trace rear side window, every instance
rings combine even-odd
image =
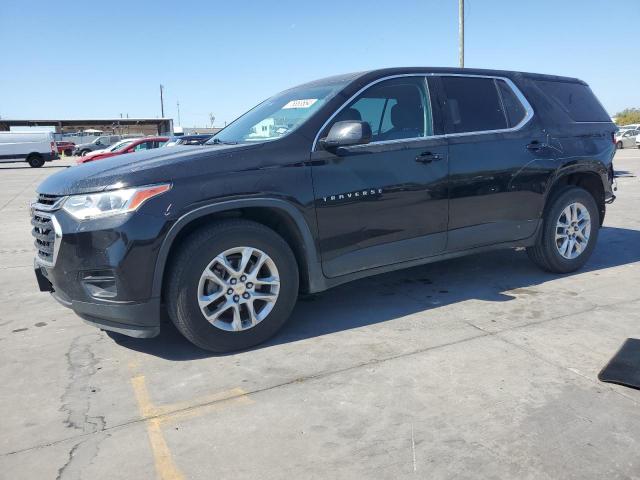
[[[498,130],[508,128],[507,120],[499,94],[494,79],[474,77],[449,77],[445,76],[441,78],[446,100],[445,108],[448,121],[448,133],[459,133]]]
[[[571,118],[574,122],[611,122],[610,117],[598,101],[590,88],[586,85],[575,83],[548,81],[542,81],[540,80],[535,82],[543,92]]]
[[[515,127],[525,118],[526,114],[525,108],[520,101],[519,101],[511,87],[503,80],[496,80],[502,103],[503,109],[505,113],[509,127]]]

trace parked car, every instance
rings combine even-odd
[[[640,124],[629,124],[627,125],[617,127],[620,129],[618,130],[640,130]]]
[[[123,139],[109,147],[100,150],[96,150],[87,154],[84,156],[79,158],[75,163],[84,163],[88,162],[97,157],[103,154],[113,152],[117,152],[124,149],[134,141],[139,139],[135,138],[131,138],[129,139]]]
[[[137,337],[151,337],[159,334],[161,309],[165,308],[180,332],[196,345],[217,352],[246,348],[266,340],[280,329],[291,313],[299,292],[314,293],[366,276],[493,249],[525,247],[532,261],[548,272],[567,273],[583,267],[595,247],[607,204],[614,200],[613,181],[614,132],[616,128],[586,83],[574,78],[502,71],[446,68],[394,68],[331,77],[286,90],[249,111],[212,138],[204,148],[168,148],[130,154],[56,173],[40,184],[32,215],[37,248],[35,273],[41,290],[48,291],[92,325]]]
[[[639,130],[629,129],[631,130],[626,130],[618,131],[615,137],[616,147],[619,149],[634,147],[636,144],[636,139],[640,132]]]
[[[119,135],[107,135],[98,137],[91,142],[77,145],[74,150],[74,155],[82,156],[86,155],[92,151],[105,149],[120,141],[123,138]]]
[[[77,161],[78,164],[82,164],[91,162],[98,160],[115,156],[125,154],[158,148],[163,145],[168,139],[168,137],[143,137],[145,138],[132,139],[128,139],[119,142],[111,148],[91,153],[79,158]]]
[[[9,162],[21,162],[25,161],[32,167],[37,168],[41,167],[47,162],[59,158],[56,146],[52,132],[10,132],[0,132],[0,162],[4,163]]]
[[[63,153],[68,156],[72,155],[75,147],[75,143],[74,142],[66,141],[55,141],[58,154],[63,154]]]
[[[179,145],[202,145],[211,138],[212,138],[213,134],[196,134],[190,135],[176,136],[169,138],[168,142],[163,146],[168,147]]]

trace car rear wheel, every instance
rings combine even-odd
[[[617,147],[617,149],[623,149],[624,145],[623,147],[623,143],[622,141],[618,141],[616,145]]]
[[[39,168],[43,166],[45,162],[41,155],[37,154],[34,153],[29,155],[26,160],[31,167],[34,168]]]
[[[557,273],[566,273],[574,271],[582,267],[591,255],[596,243],[599,231],[599,212],[595,201],[590,193],[580,187],[568,187],[557,194],[552,200],[544,220],[543,229],[537,244],[527,249],[528,254],[532,261],[545,270]]]
[[[224,352],[248,348],[265,341],[277,332],[287,320],[296,302],[298,291],[298,269],[295,257],[287,243],[276,233],[264,225],[244,220],[228,220],[197,231],[187,238],[177,255],[172,259],[165,296],[169,314],[177,328],[186,338],[199,347],[216,352]]]

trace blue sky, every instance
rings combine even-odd
[[[335,1],[192,1],[184,2],[118,0],[103,2],[0,0],[0,116],[7,118],[80,118],[129,116],[159,117],[159,83],[165,85],[165,115],[177,118],[176,104],[179,100],[182,126],[207,126],[210,112],[215,114],[217,126],[230,121],[263,99],[292,85],[334,74],[388,66],[457,66],[457,0]],[[509,0],[466,0],[466,66],[520,70],[576,76],[588,82],[611,114],[626,107],[640,107],[640,57],[638,53],[640,8],[639,0],[537,0],[529,2]]]

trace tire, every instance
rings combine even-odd
[[[600,224],[599,211],[595,200],[590,193],[580,187],[567,187],[556,194],[551,200],[544,219],[543,228],[536,245],[527,249],[528,256],[536,264],[543,269],[555,273],[567,273],[572,272],[582,267],[590,257],[597,242]],[[568,238],[568,243],[564,244],[564,238],[556,238],[556,232],[563,235],[571,230],[570,226],[566,228],[560,226],[560,222],[571,224],[565,213],[570,206],[580,204],[578,213],[584,215],[583,206],[588,214],[590,225],[587,237],[586,244],[580,238],[585,239],[582,231],[578,234],[574,233],[574,247]],[[571,247],[571,251],[565,250],[564,256],[560,251],[563,245]],[[576,254],[572,259],[566,257]]]
[[[73,152],[71,149],[68,149],[64,150],[65,157],[66,156],[72,156]]]
[[[45,162],[41,155],[40,155],[36,153],[33,153],[28,156],[26,160],[29,165],[33,168],[39,168],[43,166]]]
[[[200,348],[219,353],[245,349],[266,341],[282,327],[289,317],[297,299],[299,282],[297,261],[289,245],[274,231],[259,223],[240,219],[225,221],[197,230],[184,240],[180,249],[172,258],[167,274],[168,281],[165,287],[165,300],[169,315],[176,327],[187,339]],[[257,286],[258,279],[251,294],[250,277],[241,283],[240,272],[235,273],[238,265],[234,264],[234,275],[223,281],[224,286],[218,287],[220,276],[217,272],[230,272],[229,268],[224,268],[218,260],[222,255],[246,246],[254,253],[243,272],[258,276],[275,269],[279,286]],[[276,287],[277,291],[275,301],[271,303],[260,301],[258,289],[268,289],[267,295],[271,295]],[[220,296],[216,302],[201,308],[198,299],[202,295]],[[263,258],[268,257],[259,273],[251,272],[255,267],[258,258]],[[252,325],[250,311],[257,317],[266,311],[264,318]],[[205,310],[212,315],[219,311],[217,319],[205,317]],[[205,272],[214,272],[216,281],[208,280],[214,276],[205,276]],[[256,295],[249,300],[242,300],[241,295]],[[236,326],[236,310],[238,314],[240,329]],[[224,257],[230,260],[241,253]],[[273,279],[274,274],[268,273],[268,280]],[[231,294],[231,288],[241,289]],[[229,283],[236,279],[235,286]],[[270,304],[270,310],[265,310]]]
[[[617,149],[623,149],[624,147],[623,143],[621,142],[623,141],[618,141],[616,145]]]
[[[80,156],[86,156],[87,154],[91,152],[91,150],[85,149],[80,152]]]

